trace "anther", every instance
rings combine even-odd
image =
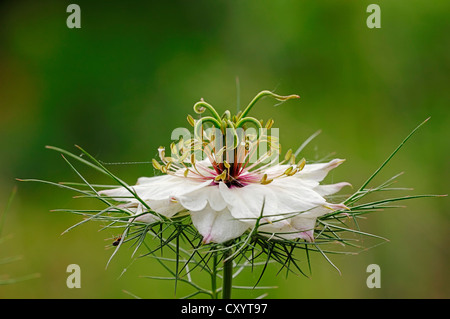
[[[274,179],[269,179],[268,181],[267,176],[268,178],[267,174],[264,174],[260,182],[262,185],[266,185],[271,183],[273,180]]]
[[[152,159],[152,163],[154,168],[158,170],[161,170],[161,166],[159,162],[155,159]]]
[[[194,127],[195,126],[195,122],[194,118],[190,115],[188,115],[187,118],[188,123],[192,126]]]
[[[285,161],[288,161],[291,157],[292,153],[292,149],[290,149],[286,152],[285,157]]]
[[[304,170],[303,169],[305,166],[306,162],[305,158],[302,158],[297,165],[297,167],[298,171]]]
[[[227,174],[227,170],[224,170],[221,174],[216,176],[214,180],[217,181],[224,180],[226,178]]]
[[[291,173],[293,169],[293,167],[291,166],[285,170],[284,173],[285,175],[289,176],[290,172]]]

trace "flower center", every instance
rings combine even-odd
[[[250,110],[259,99],[265,96],[271,96],[280,101],[285,101],[292,98],[298,98],[298,95],[280,96],[268,91],[261,91],[250,103],[245,110],[232,117],[228,110],[220,117],[216,110],[202,99],[194,105],[194,110],[197,114],[201,114],[208,109],[213,116],[203,116],[196,120],[190,115],[186,118],[194,128],[193,136],[188,138],[182,138],[170,145],[171,157],[165,157],[165,150],[162,146],[158,150],[162,164],[153,158],[153,166],[164,173],[187,178],[203,181],[211,180],[213,184],[225,183],[228,187],[243,187],[251,183],[269,184],[275,178],[283,176],[291,176],[303,168],[305,161],[303,160],[295,165],[295,155],[289,150],[281,163],[279,162],[280,147],[277,136],[268,133],[274,124],[271,119],[265,123],[247,115]],[[289,165],[280,165],[281,170],[267,170],[272,166],[285,163]]]

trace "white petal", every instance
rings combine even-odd
[[[151,224],[157,222],[161,220],[161,219],[154,214],[149,212],[145,214],[143,214],[146,210],[144,206],[140,203],[139,203],[135,213],[135,215],[138,215],[138,217],[134,218],[133,221]]]
[[[291,222],[293,227],[299,231],[300,231],[299,238],[302,238],[310,242],[314,240],[313,236],[317,218],[324,215],[332,212],[336,210],[349,209],[345,205],[341,204],[333,204],[327,203],[326,205],[316,208],[304,213],[302,213],[295,217],[293,217]]]
[[[302,224],[298,223],[295,225],[293,224],[291,219],[279,221],[274,223],[263,224],[259,229],[265,236],[272,237],[275,239],[283,239],[292,240],[298,238],[304,239],[310,242],[314,240],[313,236],[314,232],[315,223],[316,219],[309,219],[305,218],[302,220]]]
[[[324,185],[320,185],[315,187],[314,190],[318,193],[323,196],[326,196],[334,194],[340,191],[343,187],[347,186],[351,186],[351,184],[347,182],[340,182],[340,183]]]
[[[306,218],[316,218],[332,212],[338,210],[345,210],[349,208],[344,205],[345,204],[335,204],[327,203],[323,205],[310,210],[299,214],[295,217],[292,219],[299,218],[299,219]]]
[[[272,165],[264,169],[264,174],[267,174],[269,178],[282,175],[291,165],[283,164],[275,164],[277,165]]]
[[[276,195],[278,203],[275,212],[268,211],[268,214],[283,214],[293,212],[299,212],[311,210],[313,208],[322,205],[326,203],[325,199],[313,189],[305,185],[301,180],[294,177],[287,177],[285,178],[280,178],[275,180],[270,184],[261,186],[268,186]]]
[[[146,209],[139,201],[138,203],[132,202],[134,203],[129,203],[118,205],[119,208],[125,209],[132,212],[134,214],[132,215],[137,215],[137,217],[130,217],[129,221],[132,222],[136,221],[137,222],[141,222],[150,224],[153,223],[160,221],[160,218],[154,214],[149,212],[145,213]]]
[[[220,191],[223,198],[227,204],[232,216],[238,219],[243,219],[243,221],[249,221],[253,220],[255,223],[260,214],[264,204],[265,207],[277,204],[276,198],[269,188],[260,186],[266,186],[268,185],[254,184],[250,184],[242,188],[234,187],[228,188],[227,185],[221,182],[219,186]]]
[[[259,230],[265,233],[266,236],[272,236],[279,239],[282,238],[290,240],[300,238],[310,242],[314,241],[314,230],[317,218],[333,211],[337,210],[348,209],[344,204],[334,204],[326,203],[326,205],[317,207],[306,212],[300,213],[291,218],[286,219],[270,223],[263,222]]]
[[[320,182],[325,178],[329,171],[337,167],[346,160],[340,159],[334,159],[327,163],[306,164],[303,170],[294,175],[295,176],[306,180],[310,180]]]
[[[157,212],[157,213],[170,218],[180,211],[184,210],[184,207],[179,203],[173,200],[174,199],[166,198],[168,199],[154,200],[146,200],[146,202],[152,211]]]
[[[203,237],[203,242],[207,243],[211,242],[220,243],[239,237],[250,227],[246,224],[233,218],[228,210],[216,211],[207,206],[205,209],[195,212],[191,212],[191,218],[194,225]]]
[[[220,192],[218,185],[209,185],[197,190],[175,197],[180,203],[183,207],[191,211],[198,211],[203,210],[208,203],[213,210],[218,211],[225,209],[227,205]]]
[[[129,188],[136,193],[139,198],[147,203],[152,210],[165,216],[170,217],[185,208],[178,202],[177,198],[205,187],[209,185],[210,181],[200,182],[182,177],[163,175],[163,176],[139,178],[137,185],[129,187]],[[101,191],[100,194],[108,196],[118,201],[139,202],[125,187],[114,189]]]
[[[277,179],[268,185],[258,184],[251,184],[241,188],[234,187],[228,188],[225,184],[221,183],[219,187],[222,195],[227,203],[232,215],[236,218],[246,221],[255,220],[260,216],[264,203],[264,209],[263,216],[273,216],[272,220],[286,218],[286,214],[298,212],[306,211],[325,204],[325,199],[312,189],[305,186],[301,180],[291,177]]]

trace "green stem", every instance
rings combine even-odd
[[[350,202],[361,192],[365,189],[365,188],[374,178],[386,165],[402,147],[416,131],[430,119],[430,117],[429,117],[415,128],[401,143],[394,151],[383,163],[369,178],[359,189],[358,191],[354,193],[351,197],[347,198],[344,204],[346,204]]]
[[[217,290],[217,252],[214,252],[213,259],[213,266],[211,274],[211,282],[212,298],[214,299],[218,299]]]
[[[207,103],[202,99],[201,101],[196,103],[193,108],[194,108],[194,111],[198,114],[202,114],[206,109],[210,111],[214,118],[218,121],[222,120],[221,119],[220,115],[217,112],[212,105],[211,105]]]
[[[238,118],[238,121],[246,117],[249,112],[254,105],[255,105],[258,100],[265,96],[270,96],[274,98],[279,101],[285,101],[289,99],[295,98],[299,98],[299,96],[297,95],[281,96],[267,90],[265,90],[258,93]]]
[[[222,129],[222,125],[220,121],[218,121],[212,117],[206,116],[208,117],[203,117],[196,122],[194,126],[194,131],[195,137],[199,139],[200,140],[202,140],[203,134],[202,136],[202,131],[204,123],[210,123],[215,127],[218,129]]]
[[[233,262],[232,258],[228,258],[232,256],[232,250],[233,249],[229,248],[224,251],[224,255],[223,280],[223,290],[222,299],[231,299],[232,282],[233,276]]]

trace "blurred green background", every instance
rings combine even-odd
[[[202,97],[220,111],[236,109],[236,77],[240,83],[240,102],[246,105],[258,91],[266,89],[282,94],[299,94],[302,98],[277,107],[267,98],[251,111],[258,118],[274,118],[284,150],[297,147],[310,135],[321,128],[322,132],[303,152],[308,160],[320,159],[330,153],[348,160],[330,175],[326,181],[347,181],[358,187],[387,157],[410,131],[430,115],[432,119],[409,141],[375,182],[381,182],[400,172],[406,172],[398,180],[398,186],[415,188],[407,194],[448,194],[449,173],[450,75],[449,1],[377,1],[381,8],[381,29],[369,29],[366,24],[368,1],[235,1],[77,1],[81,9],[81,29],[69,29],[66,25],[68,1],[5,1],[0,4],[0,202],[2,212],[13,188],[17,186],[17,193],[6,216],[0,248],[0,257],[21,256],[21,261],[0,265],[0,278],[12,278],[38,273],[41,277],[0,287],[0,298],[132,298],[126,291],[143,298],[174,298],[174,284],[139,278],[144,275],[167,275],[154,260],[140,259],[132,262],[131,251],[124,247],[106,270],[106,264],[113,250],[106,248],[115,233],[99,231],[101,224],[87,223],[62,236],[64,230],[80,220],[76,215],[48,212],[56,208],[90,208],[93,202],[73,198],[74,193],[48,185],[16,182],[15,178],[36,178],[54,181],[79,181],[58,153],[45,149],[45,145],[52,145],[75,151],[74,144],[79,145],[104,162],[150,161],[157,153],[157,146],[169,144],[172,128],[188,125],[185,120],[193,105]],[[277,285],[280,289],[268,291],[271,298],[450,298],[449,255],[449,198],[428,198],[406,202],[407,207],[371,214],[361,224],[362,230],[388,238],[390,242],[354,256],[330,256],[341,271],[341,276],[319,255],[312,255],[312,278],[276,275],[278,267],[269,268],[260,285]],[[152,176],[151,164],[108,166],[112,171],[132,185],[139,176]],[[81,289],[68,289],[66,267],[73,262],[81,266]],[[366,267],[373,263],[381,266],[381,289],[368,289]],[[258,269],[237,281],[242,285],[255,283],[259,275]],[[102,177],[89,170],[82,171],[91,182],[105,182]],[[256,297],[263,292],[235,291],[234,297]],[[178,297],[188,290],[180,286]]]

